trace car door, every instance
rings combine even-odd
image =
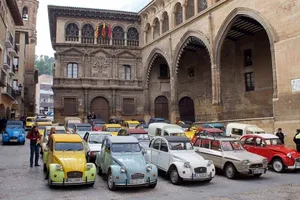
[[[246,137],[246,139],[244,141],[243,146],[248,152],[255,153],[255,146],[254,137]]]
[[[270,155],[269,150],[263,138],[257,137],[254,139],[255,143],[254,153],[262,156],[268,158],[269,162],[271,160],[271,156]]]
[[[47,161],[47,168],[49,168],[49,166],[52,162],[53,164],[53,155],[54,147],[54,143],[52,138],[50,138],[49,142],[49,146],[47,156],[46,154],[47,158],[46,157]]]
[[[112,163],[111,152],[111,144],[109,140],[107,138],[105,148],[104,164],[104,168],[102,168],[106,171],[104,172],[107,172],[109,167]]]
[[[209,160],[212,160],[216,167],[221,168],[222,168],[222,160],[223,156],[221,146],[220,141],[216,140],[211,140],[211,149],[210,147],[211,151],[211,159]]]
[[[168,170],[169,166],[170,159],[170,155],[168,147],[168,144],[166,140],[165,139],[161,139],[160,147],[158,155],[158,159],[157,162],[160,168],[166,171]]]
[[[151,156],[150,161],[151,163],[157,165],[158,167],[158,161],[159,151],[161,140],[162,139],[155,139],[153,142],[153,144],[151,148]]]
[[[83,139],[85,152],[89,152],[90,150],[88,140],[89,142],[89,135],[91,135],[87,132],[84,136]]]
[[[104,139],[102,143],[101,152],[101,156],[99,160],[97,156],[96,160],[98,166],[99,164],[100,166],[104,172],[104,167],[105,153],[106,143],[106,139]]]

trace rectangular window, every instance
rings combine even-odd
[[[13,81],[13,88],[14,90],[18,90],[18,81],[19,80],[15,79]]]
[[[123,79],[126,80],[131,80],[131,66],[127,65],[122,66],[124,67],[123,70],[124,70],[123,75]]]
[[[77,111],[77,102],[76,98],[64,98],[64,106],[63,104],[64,114],[66,116],[76,116],[78,112]]]
[[[124,98],[123,101],[123,114],[126,115],[134,115],[135,113],[134,99],[132,98]]]
[[[244,50],[244,63],[245,67],[252,66],[253,62],[252,64],[252,49],[248,49]]]
[[[254,76],[253,72],[249,72],[251,73],[245,73],[245,82],[246,92],[250,91],[254,91],[255,90],[254,83]]]
[[[14,57],[14,67],[13,65],[14,69],[13,69],[15,72],[18,71],[19,63],[19,58],[18,57]]]
[[[78,67],[77,63],[70,63],[68,64],[67,73],[67,77],[70,78],[78,78]]]
[[[169,78],[169,74],[168,65],[166,64],[161,64],[159,70],[160,68],[159,76],[160,74],[159,78]]]

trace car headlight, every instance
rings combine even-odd
[[[7,136],[10,135],[6,132],[5,131],[3,135],[5,136]]]
[[[292,158],[292,154],[291,153],[287,153],[287,157]]]
[[[207,164],[207,167],[211,167],[209,166],[213,165],[213,161],[209,160]]]
[[[126,169],[123,165],[120,169],[121,174],[122,173],[125,173],[126,171]]]
[[[56,165],[55,168],[57,171],[62,171],[63,169],[61,165]]]
[[[250,163],[250,161],[248,160],[243,160],[242,163],[242,165],[249,165]]]
[[[184,167],[189,168],[191,167],[190,162],[185,162],[184,165]]]
[[[148,167],[147,165],[147,170],[148,172],[152,170],[152,166],[150,164]]]
[[[266,165],[268,165],[268,159],[263,159],[263,163],[264,167]]]
[[[89,169],[93,168],[93,164],[89,163],[87,165],[86,163],[86,168]]]

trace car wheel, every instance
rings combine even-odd
[[[114,191],[116,190],[115,183],[113,181],[113,177],[111,172],[109,172],[107,176],[107,185],[109,190]]]
[[[151,188],[155,188],[157,185],[157,180],[156,182],[149,185],[148,187]]]
[[[176,168],[174,167],[175,168],[171,169],[170,174],[170,179],[173,184],[177,185],[181,183],[182,182],[182,178],[180,177]]]
[[[102,170],[100,166],[99,166],[95,169],[97,170],[97,174],[100,176],[102,176]]]
[[[256,174],[252,176],[259,178],[257,177],[259,177],[263,174],[261,173],[260,174]]]
[[[236,168],[231,164],[227,164],[225,170],[225,174],[228,179],[234,179],[236,176],[236,172],[237,174]]]
[[[284,171],[284,165],[281,159],[277,158],[273,160],[272,165],[274,171],[278,173],[280,173]]]

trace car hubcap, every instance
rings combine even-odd
[[[273,167],[275,170],[276,171],[281,171],[283,167],[281,162],[279,161],[275,161],[273,165]]]
[[[113,179],[111,173],[108,177],[108,184],[109,188],[112,188],[113,186]]]
[[[172,170],[171,173],[171,180],[174,184],[175,183],[178,181],[178,174],[176,170]]]
[[[232,167],[228,167],[227,170],[227,175],[228,177],[232,177],[233,173],[233,171]]]

